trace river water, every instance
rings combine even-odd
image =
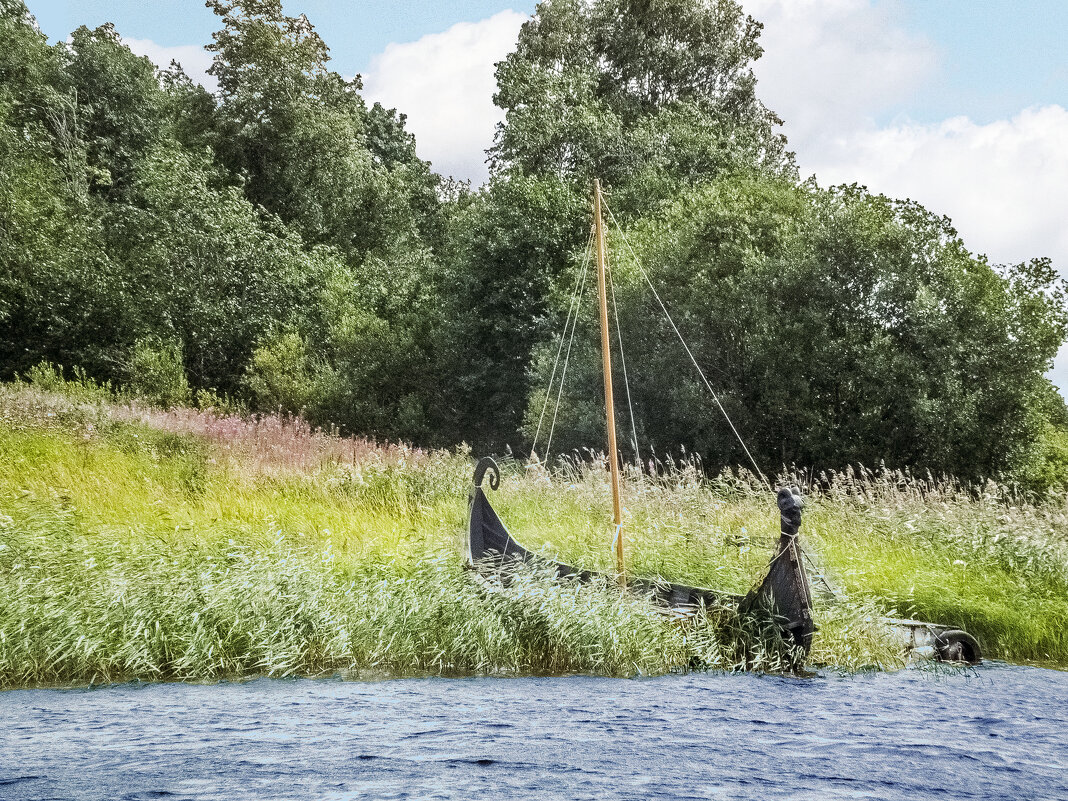
[[[970,670],[928,669],[849,676],[828,674],[806,679],[745,675],[698,674],[627,680],[581,677],[500,679],[421,679],[369,682],[330,680],[266,680],[212,685],[130,684],[83,690],[22,690],[0,693],[0,799],[318,799],[393,798],[728,799],[769,798],[820,799],[1068,799],[1068,672],[993,664]]]

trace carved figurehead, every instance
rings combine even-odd
[[[778,618],[785,641],[808,652],[812,638],[817,628],[812,617],[812,604],[811,593],[803,562],[803,554],[798,540],[802,518],[803,500],[798,487],[781,487],[776,496],[781,518],[781,533],[779,542],[765,579],[745,598],[740,607],[741,611],[747,612],[761,605]]]

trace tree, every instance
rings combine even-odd
[[[35,123],[11,124],[18,115],[0,92],[0,375],[9,380],[16,371],[23,373],[43,359],[59,363],[82,365],[98,375],[107,368],[106,344],[114,339],[116,286],[101,240],[98,217],[73,194],[63,165],[57,161],[51,143]],[[36,130],[40,136],[27,136],[28,130]]]
[[[123,44],[115,27],[109,23],[92,30],[82,26],[73,32],[66,53],[65,73],[76,102],[80,137],[85,144],[91,176],[91,188],[112,197],[121,197],[135,165],[168,131],[163,124],[166,97],[157,78],[155,67],[149,59],[135,55]]]
[[[92,370],[105,369],[105,348],[115,327],[111,273],[101,243],[98,212],[86,198],[88,167],[79,108],[66,71],[64,46],[50,47],[23,3],[17,0],[0,0],[0,375],[10,378],[14,372],[24,372],[43,359],[71,364],[79,363]]]
[[[424,165],[418,164],[403,132],[403,121],[380,109],[370,115],[359,92],[362,86],[359,76],[349,80],[328,69],[329,50],[305,16],[285,16],[280,0],[210,0],[208,5],[224,20],[208,49],[217,53],[210,72],[219,79],[220,125],[217,147],[220,160],[233,174],[242,176],[246,195],[296,229],[308,244],[331,244],[355,265],[374,249],[389,249],[395,239],[420,240],[420,222],[425,224],[427,192],[435,184]],[[417,196],[420,209],[413,211],[413,195]]]
[[[498,65],[496,103],[507,112],[490,153],[497,172],[515,170],[531,175],[556,174],[575,181],[585,190],[596,176],[611,188],[639,184],[646,202],[650,186],[659,185],[659,198],[680,182],[707,179],[730,169],[758,167],[775,174],[792,174],[793,166],[782,135],[774,131],[781,121],[757,99],[751,63],[763,53],[757,42],[761,26],[731,0],[545,0],[522,28],[516,50]]]
[[[447,285],[449,296],[444,319],[449,387],[443,400],[449,411],[443,422],[458,437],[480,446],[500,448],[517,440],[528,389],[531,352],[546,332],[549,296],[572,251],[581,246],[589,219],[585,199],[556,177],[531,178],[516,176],[491,183],[490,187],[467,201],[451,222]]]
[[[335,257],[323,251],[306,252],[299,237],[249,203],[238,188],[223,186],[206,154],[190,154],[172,140],[157,147],[138,164],[129,186],[129,203],[112,205],[107,214],[108,251],[122,266],[126,313],[132,340],[147,337],[179,342],[193,386],[234,392],[257,343],[273,331],[309,314],[308,310]]]
[[[20,128],[32,123],[37,125],[39,130],[47,130],[46,122],[58,111],[56,107],[65,94],[65,81],[62,60],[56,50],[48,45],[47,38],[39,29],[23,0],[0,0],[0,91],[10,105],[6,117],[8,124]]]
[[[456,286],[470,320],[461,337],[467,358],[460,373],[466,386],[456,407],[472,414],[463,431],[476,442],[501,443],[517,438],[534,348],[550,336],[549,300],[574,251],[582,245],[589,225],[588,199],[594,177],[614,190],[613,207],[623,220],[634,219],[689,187],[741,170],[793,177],[793,162],[776,127],[780,121],[756,99],[751,63],[762,53],[757,42],[761,27],[732,0],[545,0],[523,27],[514,52],[498,65],[496,103],[507,113],[489,153],[492,169],[490,186],[461,214],[452,230],[461,279]]]

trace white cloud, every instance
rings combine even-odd
[[[364,79],[366,100],[370,103],[376,101],[407,115],[409,130],[415,134],[420,156],[431,161],[436,172],[472,180],[477,185],[487,178],[484,151],[491,144],[495,126],[504,116],[491,100],[496,88],[493,66],[513,49],[521,26],[528,16],[514,11],[503,11],[478,23],[459,23],[440,33],[425,36],[414,42],[389,44],[382,53],[374,57]]]
[[[1068,271],[1068,228],[1063,224],[1068,203],[1068,111],[1057,105],[1023,110],[1010,119],[979,125],[962,116],[931,125],[904,123],[882,128],[859,129],[829,143],[807,163],[825,183],[856,181],[893,196],[914,198],[929,208],[949,214],[972,251],[985,252],[994,263],[1018,262],[1035,256],[1051,256],[1062,271]]]
[[[867,0],[743,0],[744,9],[766,25],[760,41],[766,53],[756,64],[760,98],[786,120],[791,141],[800,146],[830,130],[846,129],[863,124],[888,106],[905,99],[936,69],[938,55],[931,41],[911,34],[894,25],[894,3],[882,3],[875,7]]]
[[[214,77],[206,73],[211,64],[213,56],[200,46],[194,45],[162,46],[149,39],[139,39],[123,37],[122,41],[136,54],[147,57],[160,68],[167,68],[172,60],[180,63],[187,75],[195,82],[203,86],[210,92],[216,92],[218,84]]]
[[[902,117],[880,127],[875,120],[908,99],[927,81],[939,81],[938,54],[931,42],[906,32],[895,21],[895,4],[862,0],[743,0],[746,10],[765,23],[765,55],[757,64],[760,97],[786,120],[785,129],[804,175],[815,174],[822,185],[857,182],[891,196],[915,199],[934,212],[950,216],[969,249],[987,255],[993,263],[1015,263],[1039,256],[1050,256],[1063,275],[1068,275],[1068,229],[1064,224],[1068,192],[1068,111],[1057,105],[1023,109],[1011,118],[980,124],[961,116],[923,125]],[[1050,377],[1064,390],[1068,388],[1068,347],[1058,357]]]

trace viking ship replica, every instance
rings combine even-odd
[[[616,580],[622,588],[646,597],[664,613],[687,619],[702,609],[733,608],[742,616],[756,616],[772,621],[801,664],[808,655],[816,628],[812,613],[812,596],[799,537],[804,502],[797,487],[782,487],[776,492],[781,521],[781,534],[764,576],[747,594],[740,595],[673,583],[661,579],[628,577],[625,570],[619,458],[616,439],[607,301],[606,250],[600,181],[593,182],[593,238],[595,242],[607,432],[607,462],[610,471],[615,535]],[[490,489],[498,490],[501,473],[493,459],[486,457],[478,462],[470,490],[466,564],[481,573],[507,576],[517,563],[541,562],[550,566],[558,578],[590,581],[600,576],[594,572],[544,558],[525,548],[512,537],[490,503],[482,484],[487,478]],[[935,624],[886,618],[885,623],[907,651],[944,660],[974,664],[981,660],[978,643],[968,633]],[[722,412],[727,415],[680,333],[680,340]],[[726,420],[763,480],[763,476],[733,424]]]

